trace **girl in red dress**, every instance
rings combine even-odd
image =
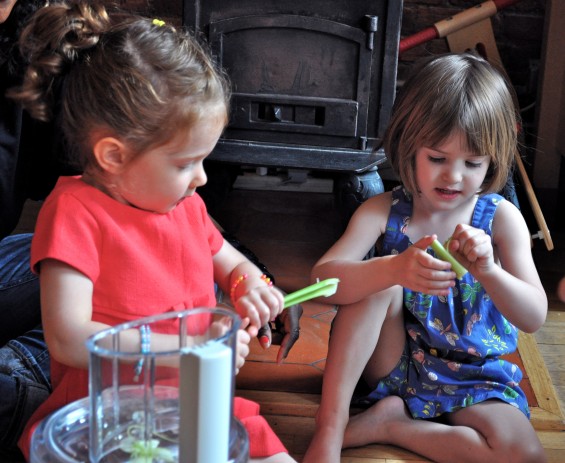
[[[244,364],[252,335],[283,311],[283,295],[260,270],[226,241],[210,219],[196,189],[208,181],[202,163],[215,146],[227,122],[229,93],[226,81],[209,56],[192,37],[158,20],[133,17],[110,18],[103,7],[84,1],[52,4],[39,10],[21,36],[22,49],[30,62],[22,85],[11,93],[36,119],[58,118],[62,124],[69,153],[73,153],[84,175],[77,177],[62,177],[41,210],[32,247],[32,267],[40,276],[43,326],[52,361],[53,393],[31,418],[20,441],[21,450],[28,456],[31,434],[41,419],[66,404],[88,395],[88,354],[84,341],[93,334],[115,324],[168,311],[215,306],[214,282],[229,295],[243,322],[238,337],[237,370]],[[253,404],[242,401],[235,406],[250,435],[250,453],[254,461],[285,462],[293,461]]]

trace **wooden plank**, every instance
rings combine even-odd
[[[537,433],[544,448],[547,449],[560,450],[562,459],[561,463],[565,460],[565,433],[561,432],[542,431]]]
[[[246,390],[240,389],[236,392],[238,396],[257,402],[261,405],[261,414],[266,415],[298,416],[314,418],[320,402],[320,394],[314,394],[272,391]]]
[[[546,449],[547,463],[563,463],[564,459],[564,451],[562,450]]]
[[[565,424],[562,418],[542,408],[538,407],[534,407],[529,410],[531,414],[530,419],[532,425],[536,431],[551,431],[563,433],[565,429]]]
[[[544,345],[551,345],[558,348],[565,347],[565,339],[563,335],[563,329],[565,322],[565,312],[557,311],[548,311],[546,321],[542,328],[535,333],[535,338],[540,349],[542,349]]]
[[[388,461],[393,460],[405,461],[410,463],[426,461],[427,463],[429,460],[406,450],[394,446],[373,444],[362,447],[346,449],[342,450],[342,463],[343,461],[343,457],[369,458],[374,457],[384,458]]]
[[[564,416],[557,395],[546,366],[538,348],[535,338],[532,334],[528,334],[521,332],[519,338],[519,350],[528,376],[536,397],[540,411],[532,409],[532,416],[537,420],[535,427],[541,427],[545,421],[553,429],[565,429]]]
[[[542,345],[538,345],[539,350],[540,354],[545,361],[545,365],[548,370],[554,372],[565,372],[565,362],[563,361],[565,352],[565,345],[555,345],[546,344]]]

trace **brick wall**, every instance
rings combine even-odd
[[[522,0],[502,10],[491,18],[495,37],[504,67],[507,71],[519,97],[521,107],[525,108],[534,103],[537,95],[537,77],[539,68],[544,27],[545,0]],[[468,1],[460,0],[404,0],[404,6],[401,37],[407,37],[440,21],[481,3],[477,0]],[[449,51],[446,38],[433,40],[407,51],[400,56],[399,71],[400,77],[404,74],[408,66],[417,58],[424,55],[440,53]],[[525,119],[533,119],[533,109],[522,114]]]

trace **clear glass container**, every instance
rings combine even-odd
[[[31,462],[74,462],[79,461],[99,463],[121,462],[160,463],[175,462],[192,463],[247,462],[249,449],[246,431],[233,415],[233,401],[235,385],[235,348],[239,317],[229,309],[215,308],[171,312],[118,325],[98,333],[86,342],[90,353],[90,386],[89,397],[66,406],[43,421],[34,434],[31,449]]]

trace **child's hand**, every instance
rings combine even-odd
[[[249,319],[245,318],[241,321],[241,326],[237,333],[236,348],[236,355],[235,374],[237,375],[244,364],[245,360],[248,355],[250,351],[249,344],[251,340],[251,336],[246,330],[249,324]]]
[[[249,345],[251,337],[245,329],[249,324],[249,319],[244,317],[241,321],[241,325],[236,334],[235,373],[237,374],[244,364],[246,358],[250,351]],[[211,336],[218,338],[226,334],[231,329],[231,318],[223,317],[213,322],[210,327],[210,332]]]
[[[235,308],[238,314],[243,318],[249,318],[249,326],[246,331],[253,337],[257,336],[259,329],[270,321],[274,320],[283,310],[284,302],[284,298],[281,292],[275,287],[262,284],[249,290],[236,300],[235,304]]]
[[[463,224],[458,224],[449,242],[448,249],[451,254],[472,274],[477,277],[492,270],[493,266],[495,265],[494,254],[491,237],[482,230]]]
[[[449,288],[454,286],[455,272],[450,271],[451,264],[431,256],[426,250],[436,238],[435,234],[430,236],[425,236],[401,253],[395,256],[392,261],[396,283],[404,287],[420,292],[431,295],[445,295],[449,293]]]

